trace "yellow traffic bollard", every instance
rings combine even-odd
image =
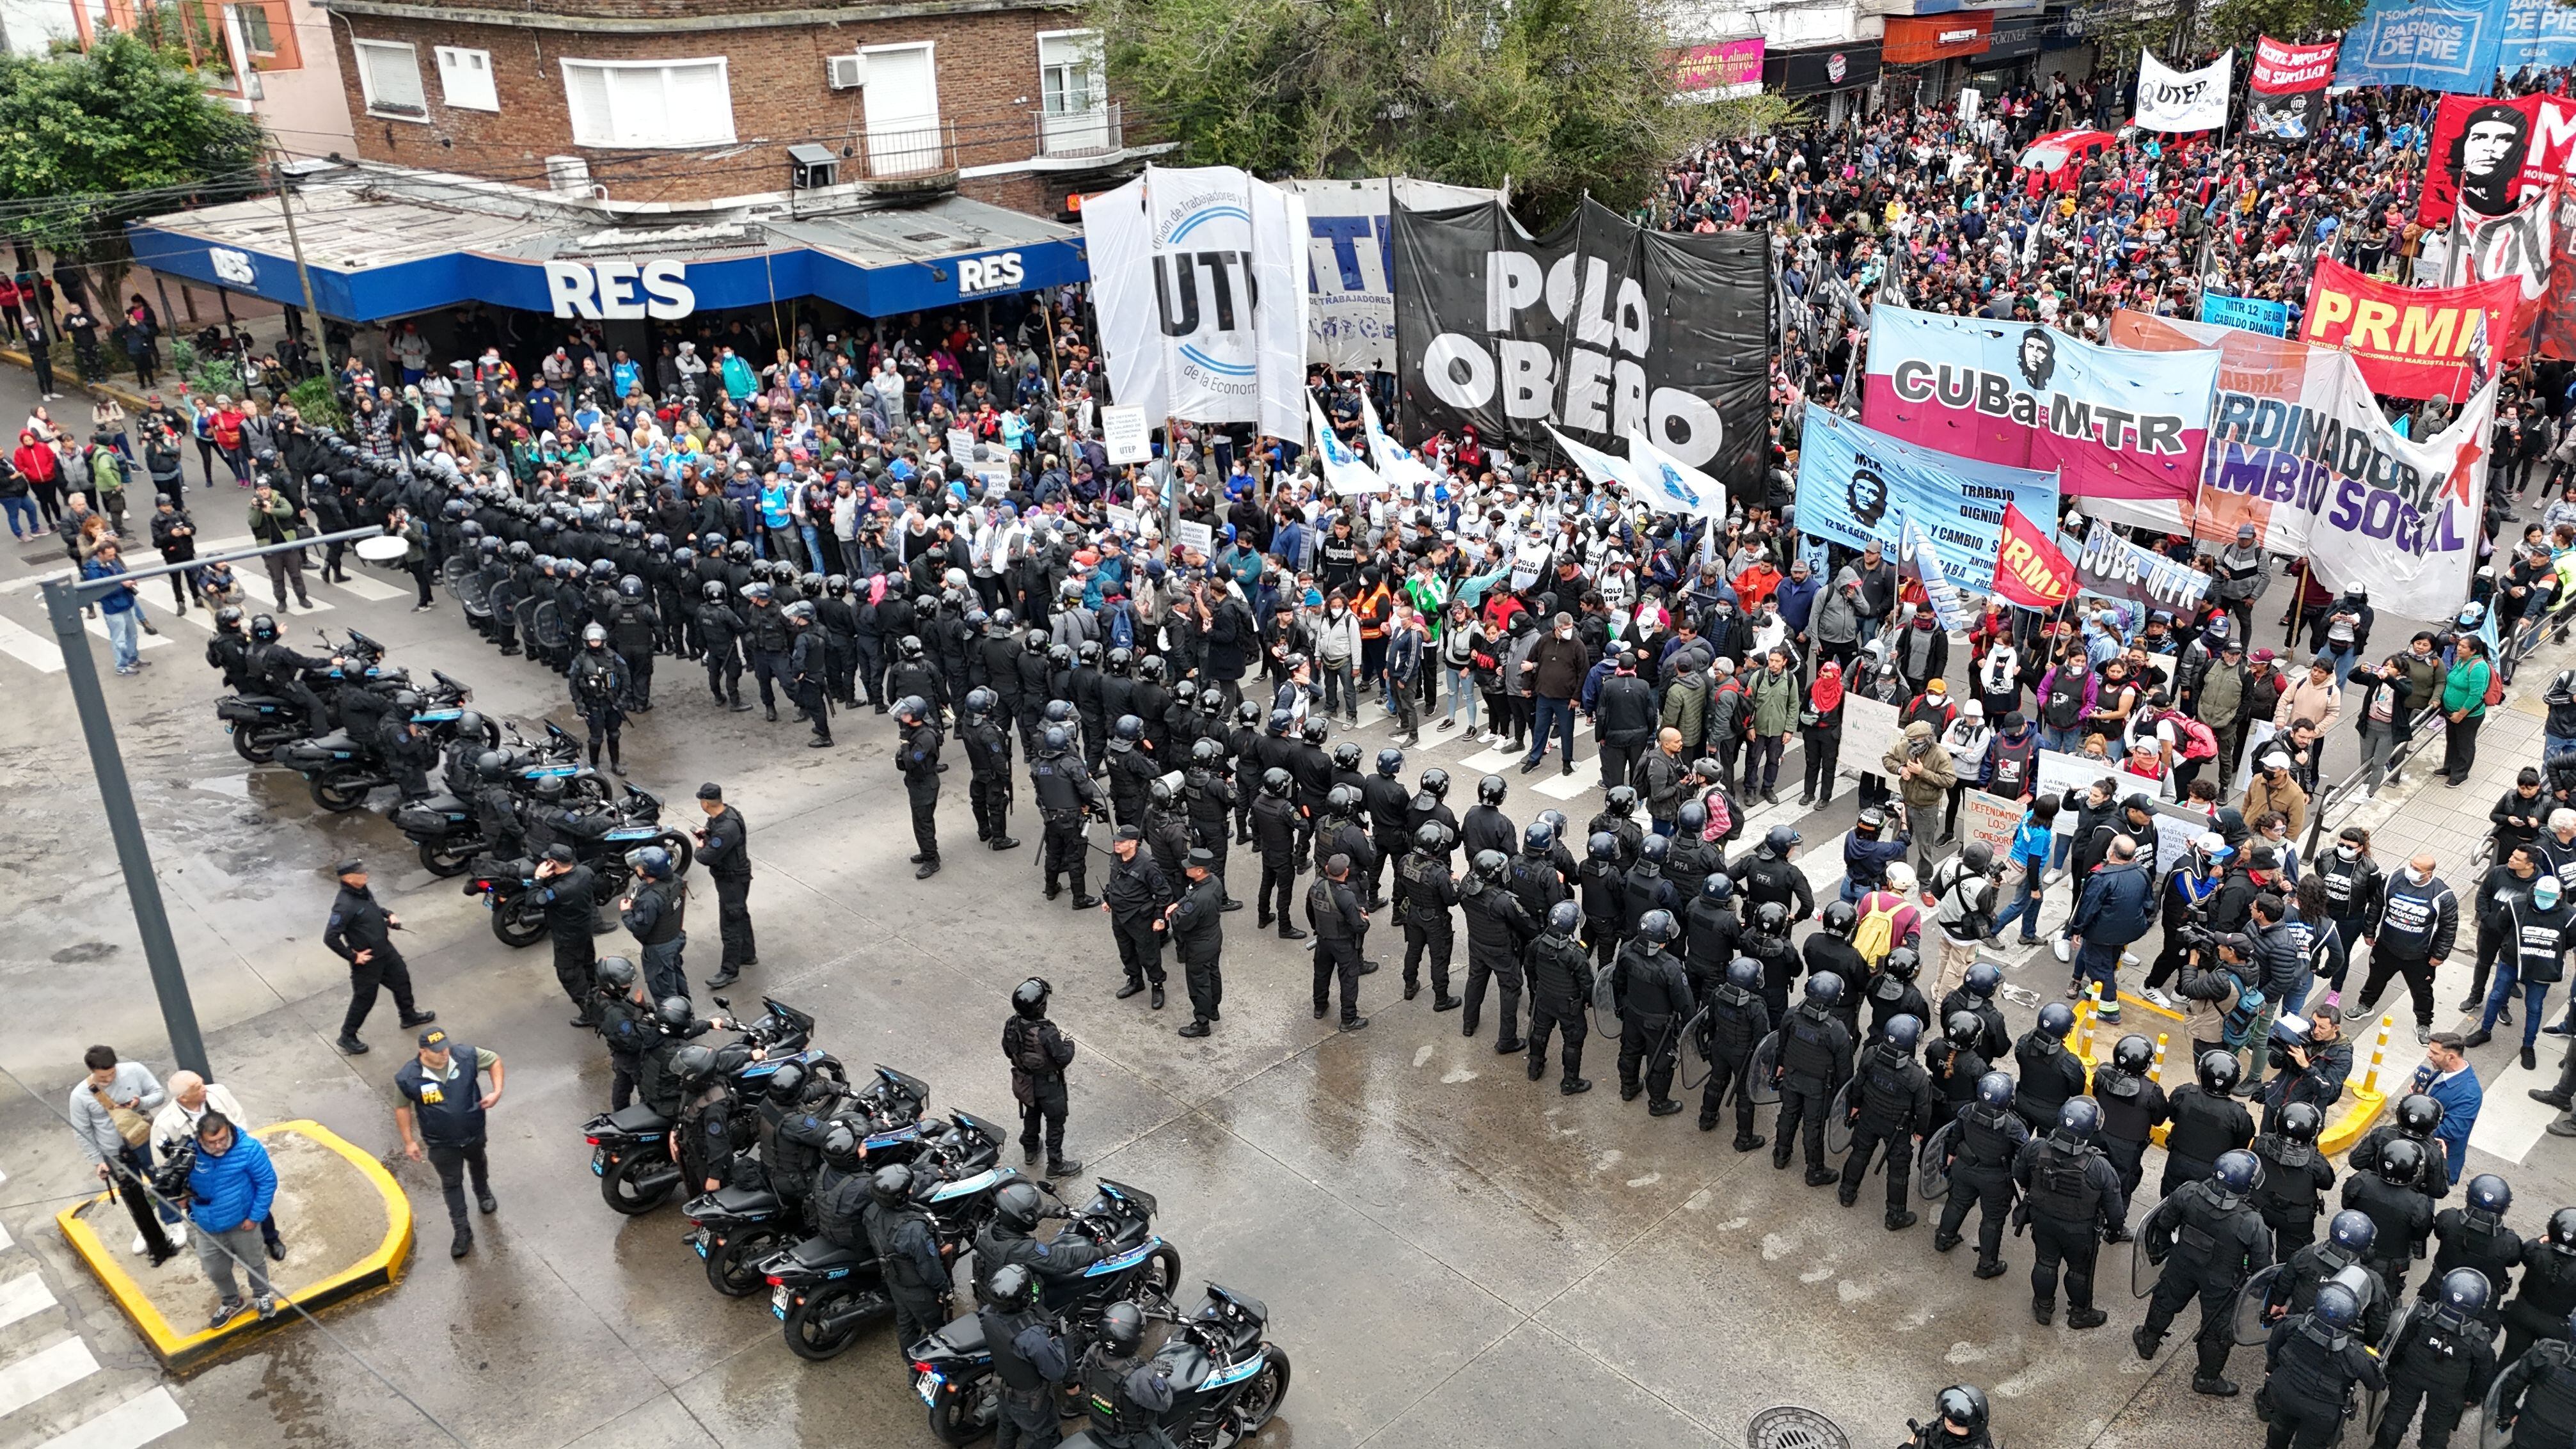
[[[2375,1041],[2368,1068],[2360,1090],[2365,1095],[2377,1094],[2378,1089],[2378,1078],[2382,1067],[2384,1055],[2394,1024],[2394,1016],[2382,1017]]]
[[[2150,1075],[2161,1087],[2169,1035],[2165,1033],[2159,1033],[2156,1038],[2154,1057]]]

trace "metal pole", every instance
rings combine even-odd
[[[176,1062],[210,1080],[214,1078],[120,753],[112,721],[83,628],[81,590],[76,579],[47,581],[43,591],[83,730],[98,787]]]
[[[290,195],[281,165],[272,159],[271,166],[272,177],[278,191],[286,232],[302,292],[305,313],[311,328],[310,345],[327,372],[327,346],[324,341],[321,315],[315,302],[311,278],[301,246]]]

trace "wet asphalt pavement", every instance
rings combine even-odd
[[[727,996],[746,1007],[767,992],[820,1018],[818,1040],[856,1068],[882,1061],[933,1083],[933,1106],[1014,1120],[998,1033],[1015,983],[1044,973],[1080,1055],[1072,1070],[1072,1155],[1161,1199],[1157,1229],[1182,1251],[1185,1307],[1210,1278],[1264,1299],[1296,1377],[1267,1445],[1735,1445],[1765,1406],[1813,1404],[1865,1446],[1895,1443],[1941,1385],[1966,1378],[1991,1390],[2005,1444],[2184,1449],[2255,1442],[2249,1407],[2192,1396],[2183,1335],[2150,1365],[2132,1354],[2126,1248],[2104,1250],[2099,1294],[2112,1326],[2082,1334],[2030,1320],[2027,1242],[2007,1238],[2005,1279],[1973,1281],[1969,1253],[1933,1254],[1930,1224],[1883,1232],[1875,1178],[1853,1210],[1711,1134],[1619,1101],[1612,1050],[1595,1041],[1585,1063],[1599,1090],[1569,1099],[1507,1059],[1420,1000],[1397,1001],[1398,934],[1377,916],[1360,1034],[1310,1018],[1308,957],[1230,914],[1225,1019],[1209,1041],[1180,1041],[1186,996],[1161,1013],[1111,996],[1120,978],[1105,919],[1038,898],[1034,820],[1022,810],[1019,851],[976,848],[958,760],[942,805],[947,870],[920,884],[885,718],[843,715],[835,750],[806,750],[804,727],[711,707],[695,666],[663,661],[653,711],[626,732],[630,776],[688,824],[697,783],[717,779],[750,821],[760,962]],[[201,627],[169,618],[165,589],[152,609],[166,639],[140,678],[105,680],[216,1070],[259,1120],[309,1116],[391,1161],[420,1215],[421,1248],[396,1290],[265,1343],[172,1389],[187,1418],[171,1445],[437,1443],[426,1414],[472,1446],[932,1444],[886,1329],[822,1366],[791,1356],[764,1299],[725,1301],[709,1291],[675,1209],[626,1220],[601,1205],[578,1129],[608,1098],[608,1068],[595,1037],[572,1029],[544,947],[506,948],[456,882],[432,879],[379,814],[325,815],[291,773],[245,767],[213,718]],[[61,675],[0,657],[0,790],[14,825],[0,840],[12,927],[0,941],[0,1061],[46,1097],[0,1096],[1,1215],[102,1362],[95,1378],[0,1418],[0,1447],[37,1443],[154,1381],[131,1335],[66,1258],[46,1218],[86,1177],[68,1133],[51,1117],[87,1043],[106,1040],[167,1074],[169,1056]],[[318,942],[338,857],[374,862],[423,1003],[457,1039],[501,1053],[510,1079],[490,1125],[498,1215],[479,1221],[474,1255],[451,1264],[434,1175],[399,1159],[387,1085],[408,1046],[382,1001],[359,1060],[334,1052],[346,968]],[[520,724],[571,719],[555,676],[482,646],[450,606],[416,616],[381,574],[376,595],[314,584],[330,608],[289,629],[363,627],[418,675],[436,666],[475,685],[475,707]],[[26,578],[52,559],[33,546],[0,566],[0,619],[46,634]],[[191,491],[206,538],[238,535],[242,494],[227,484]],[[2569,1193],[2563,1157],[2516,1170],[2535,1222]],[[1511,778],[1515,820],[1553,804],[1588,819],[1598,793],[1540,800],[1554,772]],[[1449,767],[1469,796],[1480,749],[1450,731],[1409,763]],[[714,969],[714,901],[699,883],[690,976]],[[1812,845],[1848,826],[1842,802],[1803,823]],[[1373,752],[1388,736],[1373,707],[1357,737]],[[2234,1368],[2251,1393],[2259,1355],[2241,1350]],[[2046,988],[2054,966],[2015,972]]]

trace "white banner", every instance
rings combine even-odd
[[[2445,431],[2419,443],[2383,426],[2372,440],[2389,464],[2384,484],[2361,478],[2340,479],[2309,526],[2308,554],[2317,577],[2330,587],[2366,586],[2373,609],[2399,618],[2440,619],[2452,616],[2467,598],[2476,562],[2488,468],[2487,450],[2498,388],[2492,381],[2471,397]]]
[[[1630,467],[1646,484],[1637,498],[1653,511],[1723,520],[1729,511],[1725,486],[1709,475],[1678,460],[1653,444],[1643,432],[1631,429],[1627,434]]]
[[[1135,181],[1084,201],[1085,233],[1113,396],[1122,404],[1141,407],[1150,415],[1198,422],[1255,422],[1264,433],[1293,438],[1305,432],[1304,381],[1308,300],[1301,273],[1307,229],[1303,200],[1234,168],[1148,168]]]
[[[2446,248],[2441,286],[2458,287],[2510,277],[2519,282],[2524,303],[2534,303],[2546,293],[2551,271],[2553,196],[2538,192],[2513,212],[2495,217],[2482,216],[2464,201],[2455,214],[2454,235],[2466,238]]]
[[[1388,486],[1354,451],[1335,434],[1320,408],[1309,395],[1308,407],[1313,435],[1327,486],[1338,494],[1379,493],[1386,491]]]
[[[2226,126],[2234,55],[2232,49],[2210,65],[2191,72],[2175,72],[2164,65],[2150,52],[2141,51],[2134,124],[2147,131],[2185,133],[2221,129]]]
[[[1110,463],[1119,465],[1145,463],[1151,459],[1150,423],[1143,407],[1110,405],[1101,409],[1101,438]]]
[[[1406,492],[1407,497],[1422,496],[1415,490],[1439,484],[1440,476],[1411,452],[1394,441],[1384,430],[1366,390],[1361,389],[1360,400],[1369,454],[1378,474]]]
[[[1288,180],[1279,185],[1304,199],[1307,210],[1307,259],[1310,301],[1306,360],[1339,370],[1394,371],[1395,365],[1394,303],[1388,263],[1391,240],[1390,194],[1417,211],[1491,202],[1493,191],[1408,179],[1369,178],[1354,180]]]

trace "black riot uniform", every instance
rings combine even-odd
[[[2392,1295],[2402,1294],[2407,1270],[2429,1237],[2436,1216],[2430,1200],[2408,1187],[2389,1184],[2378,1172],[2354,1170],[2344,1179],[2340,1205],[2363,1212],[2372,1218],[2377,1231],[2368,1263],[2385,1281]]]
[[[2016,1190],[2011,1171],[2022,1147],[2032,1139],[2027,1124],[2008,1105],[1995,1107],[1973,1100],[1958,1111],[1948,1174],[1951,1187],[1933,1237],[1936,1250],[1947,1251],[1962,1242],[1960,1230],[1972,1208],[1980,1210],[1977,1274],[1987,1277],[2000,1276],[2003,1271],[1999,1256],[2002,1236]]]
[[[1458,898],[1467,927],[1468,969],[1460,1034],[1471,1037],[1477,1034],[1489,982],[1499,985],[1497,1051],[1505,1054],[1522,1049],[1523,1040],[1519,1012],[1522,987],[1520,963],[1528,942],[1538,933],[1539,926],[1499,878],[1475,871]]]
[[[1253,844],[1263,864],[1256,898],[1257,924],[1267,928],[1275,920],[1283,939],[1303,939],[1305,934],[1291,919],[1290,904],[1299,864],[1298,840],[1302,829],[1296,806],[1287,798],[1262,790],[1254,801],[1251,810]]]
[[[2202,1314],[2195,1340],[2198,1357],[2195,1387],[2233,1393],[2223,1377],[2232,1346],[2236,1291],[2247,1277],[2272,1263],[2271,1234],[2250,1202],[2212,1178],[2197,1179],[2162,1201],[2142,1228],[2151,1249],[2165,1243],[2162,1270],[2143,1322],[2132,1336],[2141,1358],[2150,1358],[2183,1307],[2198,1297]]]
[[[2429,1305],[2409,1315],[2378,1360],[2386,1375],[2389,1397],[2372,1449],[2397,1449],[2421,1407],[2422,1418],[2419,1442],[2423,1449],[2445,1449],[2469,1404],[2483,1402],[2497,1375],[2499,1365],[2488,1315],[2461,1312],[2447,1304]]]
[[[720,583],[707,591],[712,596],[699,606],[694,617],[697,641],[713,700],[740,712],[750,707],[741,700],[740,681],[743,670],[740,642],[748,629],[740,614],[725,599]]]
[[[2096,1140],[2117,1171],[2123,1198],[2135,1196],[2143,1175],[2143,1154],[2151,1139],[2152,1129],[2170,1119],[2170,1108],[2166,1094],[2159,1083],[2139,1072],[2128,1071],[2110,1060],[2096,1065],[2090,1093],[2101,1106],[2104,1121]]]
[[[2035,1027],[2015,1044],[2016,1086],[2015,1107],[2036,1134],[2053,1130],[2066,1099],[2084,1094],[2087,1076],[2083,1063],[2065,1046],[2063,1039]]]
[[[2387,1384],[2381,1367],[2361,1337],[2346,1328],[2335,1328],[2314,1311],[2276,1323],[2269,1334],[2265,1354],[2268,1375],[2261,1404],[2268,1416],[2266,1449],[2322,1449],[2340,1442],[2352,1387],[2356,1384],[2375,1391]]]
[[[2576,1210],[2562,1208],[2552,1215],[2547,1236],[2527,1242],[2523,1258],[2523,1276],[2513,1297],[2504,1307],[2506,1334],[2503,1358],[2507,1363],[2518,1358],[2539,1339],[2563,1339],[2568,1332],[2571,1312],[2576,1312]]]
[[[1976,1049],[1981,1030],[1968,1032],[1963,1039],[1947,1033],[1926,1043],[1923,1054],[1936,1094],[1940,1098],[1939,1117],[1943,1122],[1955,1117],[1958,1109],[1975,1100],[1977,1083],[1990,1069],[1989,1061]]]
[[[1172,880],[1147,850],[1139,849],[1123,860],[1114,855],[1102,896],[1108,910],[1125,977],[1119,996],[1132,996],[1152,987],[1156,1007],[1161,1005],[1166,978],[1162,962],[1162,948],[1167,929],[1164,910],[1179,898]]]
[[[903,725],[903,742],[897,753],[897,766],[904,780],[917,851],[911,860],[918,866],[917,878],[937,873],[941,863],[937,838],[935,814],[939,790],[939,756],[944,737],[938,726],[924,719]]]
[[[2230,1095],[2213,1092],[2196,1082],[2177,1087],[2169,1096],[2170,1126],[2166,1143],[2167,1160],[2159,1193],[2168,1199],[2187,1184],[2207,1177],[2220,1154],[2248,1146],[2256,1136],[2254,1120],[2247,1108]]]
[[[1599,966],[1608,970],[1619,958],[1621,944],[1625,938],[1626,871],[1617,859],[1587,857],[1577,870],[1576,895],[1582,909],[1585,938]]]
[[[1059,739],[1041,743],[1041,753],[1029,766],[1033,789],[1044,826],[1045,899],[1054,900],[1061,893],[1063,877],[1070,874],[1075,909],[1092,909],[1101,902],[1086,892],[1087,850],[1084,834],[1085,817],[1102,809],[1101,790],[1066,742]]]
[[[1736,1128],[1733,1146],[1739,1152],[1755,1150],[1764,1144],[1764,1138],[1754,1132],[1755,1108],[1751,1075],[1755,1051],[1774,1022],[1759,991],[1733,982],[1725,970],[1703,974],[1694,956],[1693,973],[1695,985],[1704,985],[1707,1011],[1701,1029],[1703,1052],[1711,1068],[1703,1087],[1698,1119],[1699,1130],[1712,1131],[1718,1125],[1721,1106],[1732,1095]]]
[[[1436,1012],[1460,1005],[1451,992],[1451,966],[1455,931],[1451,911],[1461,901],[1458,886],[1442,851],[1419,847],[1404,855],[1397,869],[1397,914],[1404,927],[1406,950],[1402,971],[1404,999],[1414,999],[1419,991],[1422,965],[1428,956]]]
[[[996,1449],[1049,1449],[1061,1442],[1059,1388],[1073,1368],[1065,1343],[1050,1317],[1032,1295],[1012,1304],[985,1303],[978,1310],[984,1341],[1001,1388],[996,1430]]]
[[[1642,1090],[1649,1092],[1650,1109],[1662,1112],[1679,1111],[1680,1104],[1669,1096],[1678,1044],[1677,1035],[1697,1009],[1685,968],[1677,958],[1653,943],[1640,939],[1620,949],[1615,964],[1614,990],[1621,1007],[1621,1042],[1618,1062],[1622,1100],[1634,1100]]]
[[[1177,962],[1182,968],[1194,1011],[1193,1025],[1181,1029],[1184,1034],[1206,1035],[1205,1025],[1218,1019],[1222,995],[1221,955],[1223,944],[1222,918],[1226,892],[1222,880],[1211,873],[1182,887],[1181,894],[1168,920]]]
[[[2500,1375],[2501,1385],[2493,1392],[2502,1414],[2512,1419],[2511,1449],[2548,1449],[2576,1441],[2576,1348],[2567,1339],[2549,1339],[2535,1343],[2523,1356],[2512,1360]]]
[[[1524,960],[1530,988],[1531,1008],[1527,1042],[1529,1080],[1536,1081],[1544,1076],[1548,1041],[1553,1030],[1562,1029],[1561,1092],[1570,1095],[1589,1089],[1590,1083],[1581,1076],[1581,1061],[1588,1030],[1586,1007],[1593,991],[1594,977],[1589,955],[1574,937],[1569,922],[1562,931],[1553,924],[1530,942]]]
[[[969,713],[959,730],[959,738],[970,768],[969,794],[979,840],[996,850],[1014,848],[1018,843],[1008,834],[1008,816],[1012,795],[1013,748],[1011,731],[989,713]]]
[[[2031,1277],[2034,1317],[2044,1325],[2052,1316],[2062,1262],[2070,1327],[2096,1327],[2108,1317],[2093,1305],[2093,1277],[2100,1242],[2124,1225],[2128,1206],[2115,1168],[2105,1153],[2090,1141],[2062,1126],[2028,1142],[2016,1155],[2011,1175],[2020,1190],[2035,1253]]]
[[[1852,1032],[1830,1005],[1810,998],[1789,1012],[1781,1023],[1778,1069],[1780,1088],[1779,1111],[1772,1148],[1774,1169],[1786,1170],[1792,1160],[1794,1131],[1803,1141],[1807,1184],[1820,1185],[1835,1180],[1832,1170],[1825,1166],[1824,1130],[1833,1097],[1852,1076],[1856,1044]]]
[[[874,1200],[860,1210],[860,1220],[888,1294],[896,1306],[895,1350],[909,1362],[909,1348],[946,1323],[952,1288],[950,1270],[924,1211],[907,1196],[890,1201]]]
[[[2474,1206],[2446,1208],[2436,1214],[2433,1231],[2436,1244],[2430,1270],[2420,1295],[2428,1301],[2438,1297],[2445,1276],[2462,1267],[2478,1271],[2490,1285],[2490,1308],[2481,1315],[2481,1321],[2493,1325],[2501,1322],[2501,1305],[2510,1289],[2514,1270],[2520,1266],[2531,1246],[2516,1232],[2504,1224],[2499,1213]]]
[[[1070,1101],[1064,1073],[1075,1057],[1075,1045],[1052,1021],[1016,1012],[1003,1023],[1001,1050],[1010,1067],[1013,1093],[1021,1108],[1022,1127],[1020,1140],[1025,1160],[1035,1161],[1043,1142],[1050,1178],[1069,1175],[1062,1148]]]
[[[1852,1092],[1853,1136],[1840,1173],[1838,1200],[1846,1207],[1856,1204],[1864,1178],[1880,1148],[1884,1146],[1885,1224],[1890,1231],[1909,1227],[1919,1219],[1908,1209],[1908,1185],[1914,1171],[1916,1139],[1928,1133],[1938,1120],[1929,1072],[1915,1057],[1912,1049],[1890,1041],[1869,1048],[1858,1063]],[[1749,1122],[1749,1105],[1741,1115]],[[1784,1056],[1789,1041],[1784,1035]]]
[[[597,926],[596,873],[588,867],[568,862],[562,872],[533,882],[534,898],[543,905],[557,979],[581,1016],[576,1025],[593,1025],[593,1000],[597,988],[594,941]]]
[[[1304,905],[1313,939],[1313,998],[1316,1018],[1324,1018],[1332,1008],[1331,990],[1338,979],[1342,1027],[1351,1031],[1367,1024],[1357,1009],[1357,991],[1369,921],[1353,882],[1357,871],[1350,871],[1340,881],[1320,876],[1310,887]]]
[[[1228,818],[1237,804],[1237,785],[1220,766],[1193,765],[1184,776],[1184,810],[1193,846],[1208,850],[1214,858],[1214,874],[1224,880],[1232,841]]]
[[[721,956],[718,974],[708,982],[711,989],[721,989],[737,978],[743,968],[757,963],[756,937],[748,909],[748,896],[752,880],[752,865],[747,846],[747,824],[739,810],[726,804],[700,828],[697,863],[706,869],[714,885],[718,901]],[[713,786],[702,786],[698,798],[706,801]]]
[[[2316,1221],[2337,1178],[2334,1168],[2314,1144],[2277,1132],[2258,1134],[2250,1148],[2265,1170],[2250,1197],[2273,1236],[2275,1257],[2285,1261],[2315,1240]]]

